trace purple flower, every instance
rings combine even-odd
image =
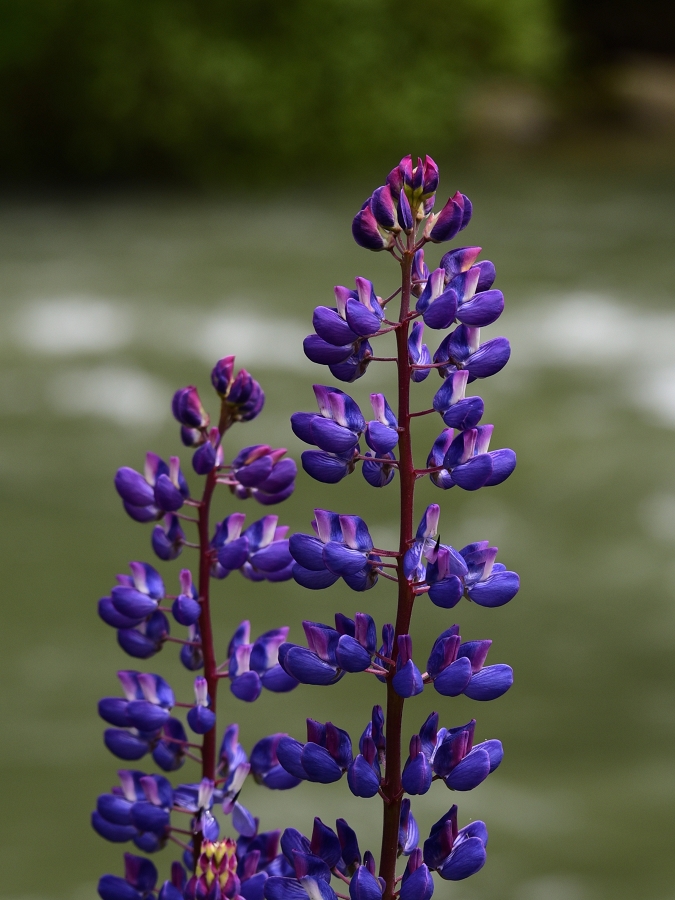
[[[187,718],[188,724],[193,731],[198,734],[204,734],[210,731],[214,727],[216,720],[215,714],[209,707],[210,701],[206,679],[198,675],[194,682],[195,706],[188,711]]]
[[[255,445],[243,449],[232,462],[232,490],[239,499],[245,499],[252,496],[262,505],[273,505],[286,499],[294,491],[297,466],[292,458],[283,459],[286,452],[285,448],[273,449],[267,445]]]
[[[132,670],[122,670],[117,673],[126,698],[103,698],[98,705],[99,714],[106,722],[119,727],[136,729],[140,732],[154,732],[161,728],[169,718],[169,713],[175,703],[174,694],[170,686],[161,676],[149,673],[142,673]]]
[[[417,848],[419,841],[419,828],[416,821],[411,812],[411,806],[409,798],[405,797],[402,801],[401,806],[399,830],[398,845],[400,853],[404,855],[409,855]]]
[[[438,186],[439,178],[438,167],[431,157],[425,156],[424,162],[418,157],[417,166],[413,167],[411,155],[407,155],[388,175],[387,182],[393,198],[399,202],[401,193],[405,194],[416,220],[420,220],[431,212],[433,208],[436,190]]]
[[[327,510],[315,509],[315,518],[312,524],[316,536],[298,533],[291,536],[289,548],[295,563],[292,573],[296,582],[311,589],[320,589],[330,586],[341,576],[352,590],[363,591],[373,586],[377,580],[377,568],[380,558],[371,553],[373,545],[365,522],[358,516],[341,515]]]
[[[443,384],[434,397],[433,406],[442,416],[446,426],[450,428],[456,428],[463,431],[475,427],[482,417],[484,410],[483,400],[479,397],[465,397],[465,392],[469,377],[468,370],[456,370],[448,375]]]
[[[286,537],[288,526],[278,526],[278,516],[268,515],[253,523],[242,532],[245,514],[233,513],[217,525],[211,545],[217,552],[218,561],[212,569],[212,575],[217,578],[224,578],[237,568],[245,578],[255,581],[266,580],[272,582],[288,580],[292,577],[293,560],[290,554]]]
[[[158,875],[157,870],[150,860],[127,853],[124,855],[125,869],[125,878],[112,875],[103,875],[98,884],[98,892],[102,900],[149,900],[153,895],[153,891],[156,884]]]
[[[457,274],[450,280],[447,290],[455,293],[457,300],[457,308],[456,317],[462,324],[472,327],[485,327],[495,322],[503,312],[504,306],[504,298],[502,292],[498,290],[480,290],[481,278],[485,281],[483,269],[480,265],[476,265],[461,273]]]
[[[373,212],[372,205],[372,198],[369,198],[354,218],[352,225],[352,234],[357,244],[366,249],[377,251],[390,248],[393,243],[393,235],[380,225]]]
[[[308,717],[307,722],[307,741],[304,745],[290,737],[282,737],[277,746],[277,756],[282,767],[293,776],[302,780],[323,783],[330,783],[340,780],[349,767],[353,759],[351,740],[347,732],[328,722],[324,725]]]
[[[514,572],[507,571],[504,565],[495,562],[497,551],[497,547],[489,547],[489,541],[483,541],[468,545],[459,551],[464,559],[467,566],[468,573],[465,579],[465,589],[467,597],[478,605],[488,607],[496,607],[504,605],[512,599],[518,591],[520,585],[518,575]]]
[[[284,733],[277,733],[263,738],[255,744],[251,752],[251,772],[256,782],[274,790],[285,790],[295,787],[300,783],[301,779],[290,774],[280,765],[277,753],[278,744],[282,738],[289,737]]]
[[[500,765],[503,757],[502,744],[497,740],[489,740],[473,746],[475,720],[456,728],[438,728],[438,713],[432,713],[424,723],[416,740],[411,741],[411,752],[406,765],[408,772],[407,783],[413,793],[426,793],[432,780],[424,781],[420,772],[428,773],[430,767],[435,775],[443,779],[448,787],[454,790],[465,791],[472,790]],[[424,756],[426,763],[418,758],[420,753]]]
[[[336,628],[309,621],[302,621],[309,647],[305,648],[289,643],[283,643],[279,649],[279,661],[284,670],[295,679],[306,684],[326,685],[336,683],[347,672],[362,672],[371,665],[376,646],[376,625],[368,614],[356,613],[354,620],[336,613]]]
[[[510,666],[503,664],[484,666],[492,640],[480,640],[461,643],[458,626],[454,625],[439,636],[434,643],[427,665],[427,673],[436,690],[444,696],[457,696],[463,693],[475,700],[491,700],[503,695],[513,684],[513,672]]]
[[[230,421],[249,421],[257,417],[263,407],[265,398],[264,393],[258,382],[244,369],[239,370],[236,376],[233,375],[235,356],[229,356],[218,361],[212,370],[211,377],[212,383],[216,391],[220,396]]]
[[[212,427],[205,435],[205,439],[197,449],[193,455],[192,460],[192,465],[195,472],[199,475],[208,475],[214,468],[222,466],[223,460],[223,453],[220,433],[217,427]]]
[[[423,857],[421,849],[416,849],[410,854],[406,868],[402,877],[400,896],[401,900],[430,900],[434,890],[433,879],[426,864],[422,861]]]
[[[183,426],[188,429],[202,430],[208,427],[210,421],[208,413],[204,410],[196,386],[187,386],[176,391],[172,400],[172,412],[177,421]]]
[[[468,225],[472,214],[472,205],[469,198],[457,191],[454,196],[448,200],[440,213],[430,216],[424,231],[424,238],[435,243],[440,243],[452,239],[464,228]]]
[[[115,477],[115,487],[123,502],[124,508],[131,517],[142,522],[158,519],[163,513],[175,511],[182,506],[184,501],[189,495],[189,488],[181,471],[179,457],[172,457],[168,466],[160,457],[153,453],[147,453],[143,475],[128,467],[119,468]]]
[[[431,356],[427,345],[422,343],[424,325],[418,321],[413,324],[408,341],[408,345],[409,361],[412,366],[424,367],[431,364]],[[432,368],[414,368],[411,373],[411,380],[416,383],[421,382],[427,378]]]
[[[429,837],[424,844],[424,860],[429,869],[437,871],[443,879],[456,881],[469,877],[479,871],[485,863],[488,837],[486,826],[482,821],[474,821],[458,831],[457,824],[457,806],[453,805],[451,809],[432,826]]]
[[[326,483],[335,483],[353,471],[356,457],[359,451],[359,439],[366,425],[365,420],[358,406],[350,396],[340,390],[314,384],[314,390],[320,414],[299,412],[291,416],[291,424],[295,435],[307,443],[318,446],[319,450],[304,451],[301,458],[304,470],[317,480]]]
[[[172,608],[172,614],[178,623],[185,626],[191,626],[197,622],[201,613],[201,606],[199,602],[198,593],[193,583],[191,574],[189,570],[183,569],[180,573],[180,577],[181,592],[173,603]]]
[[[185,542],[185,535],[177,516],[173,514],[167,514],[164,518],[164,525],[159,524],[154,527],[151,538],[152,547],[157,556],[164,561],[168,561],[176,559],[181,554],[183,546]]]
[[[444,378],[456,369],[466,369],[469,373],[469,382],[496,374],[505,366],[509,359],[511,351],[509,341],[503,337],[495,337],[480,345],[480,328],[460,325],[443,339],[433,358],[435,363],[445,363],[438,368],[439,375]]]
[[[131,840],[144,852],[154,852],[164,846],[169,835],[170,812],[173,802],[173,791],[168,780],[160,775],[146,775],[141,771],[119,770],[120,786],[113,787],[110,793],[100,795],[91,819],[94,830],[106,840],[119,843]]]
[[[398,423],[396,417],[383,394],[374,393],[369,396],[375,418],[367,423],[365,430],[365,438],[368,445],[377,455],[389,453],[398,443]]]
[[[158,607],[158,601],[164,598],[165,592],[164,585],[160,575],[153,567],[146,563],[138,562],[130,562],[132,576],[118,575],[119,584],[111,589],[111,601],[114,608],[118,613],[137,623],[151,615]]]
[[[423,691],[423,681],[421,673],[412,660],[412,641],[410,635],[398,635],[398,652],[396,660],[396,673],[392,680],[392,686],[398,695],[405,698],[413,697]]]
[[[365,278],[357,277],[355,291],[339,285],[335,289],[336,307],[317,307],[314,312],[313,321],[316,333],[307,337],[304,343],[305,354],[313,362],[328,365],[332,374],[341,381],[352,382],[363,375],[372,356],[372,350],[366,338],[378,333],[384,314],[380,298],[376,296],[372,283]]]
[[[435,441],[427,460],[427,467],[439,469],[431,473],[430,478],[435,485],[445,490],[456,485],[467,491],[473,491],[485,486],[492,486],[502,483],[514,471],[516,464],[516,456],[512,450],[506,449],[488,452],[489,445],[494,425],[483,425],[460,432],[455,437],[453,428],[446,428]]]
[[[412,272],[412,291],[413,295],[419,298],[423,292],[430,274],[429,270],[424,260],[424,249],[421,248],[414,253]]]
[[[445,282],[445,272],[444,268],[437,268],[429,277],[416,305],[417,311],[422,313],[425,324],[434,329],[445,329],[454,323],[458,305],[458,296],[453,284],[446,289]]]
[[[279,648],[284,645],[289,629],[285,627],[271,630],[258,637],[254,643],[249,643],[250,633],[250,622],[246,619],[239,626],[230,642],[228,650],[228,673],[231,680],[230,688],[233,694],[243,701],[252,702],[259,697],[263,687],[277,693],[288,692],[297,686],[298,680],[279,664]]]
[[[229,356],[219,360],[212,369],[211,376],[211,381],[213,386],[216,391],[222,398],[226,397],[228,393],[234,378],[234,370],[235,356]]]
[[[384,718],[381,706],[375,706],[372,713],[372,717],[361,737],[359,743],[359,753],[353,760],[348,770],[347,776],[349,788],[353,794],[360,797],[369,798],[376,795],[380,787],[381,777],[381,766],[385,763],[384,752],[386,747],[384,732]]]

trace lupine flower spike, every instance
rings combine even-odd
[[[360,469],[369,490],[399,482],[398,546],[376,547],[366,521],[378,522],[377,507],[365,497],[360,510],[315,508],[309,531],[290,534],[275,514],[247,520],[240,506],[250,500],[267,507],[283,502],[294,490],[298,467],[286,450],[261,442],[230,451],[228,430],[261,414],[265,398],[259,383],[229,355],[216,362],[210,377],[220,406],[209,412],[193,385],[177,390],[170,405],[201,488],[191,493],[180,458],[147,454],[143,473],[125,465],[115,475],[115,487],[130,518],[152,525],[150,545],[161,562],[198,554],[178,575],[165,579],[147,562],[134,561],[97,606],[102,621],[116,630],[119,647],[134,659],[150,659],[175,644],[190,679],[126,669],[117,672],[121,690],[99,701],[106,748],[124,764],[155,764],[163,774],[123,768],[110,792],[99,795],[91,821],[98,835],[149,855],[169,847],[180,853],[163,885],[148,857],[125,853],[123,875],[104,875],[98,884],[101,900],[374,900],[431,900],[435,879],[460,880],[476,874],[486,862],[487,828],[481,820],[460,827],[456,804],[422,836],[413,811],[414,798],[432,791],[470,792],[499,768],[505,752],[499,739],[483,735],[476,719],[453,724],[451,697],[486,702],[503,697],[513,685],[513,672],[483,635],[465,635],[444,617],[464,600],[486,609],[505,606],[519,593],[519,576],[497,560],[498,549],[482,538],[455,550],[451,522],[438,503],[415,509],[415,486],[424,477],[444,492],[454,487],[471,492],[501,484],[516,470],[516,456],[510,448],[490,449],[494,426],[482,423],[486,406],[471,385],[500,371],[509,362],[510,343],[501,335],[481,341],[481,329],[495,323],[505,309],[494,266],[477,246],[452,246],[433,260],[434,245],[454,241],[471,222],[473,205],[460,190],[436,205],[440,171],[432,159],[405,156],[364,203],[351,224],[358,246],[390,255],[401,266],[401,289],[384,299],[367,277],[356,276],[352,287],[337,285],[312,312],[312,332],[304,341],[305,356],[328,371],[313,387],[314,401],[291,416],[290,429],[304,444],[300,476],[333,487]],[[363,607],[326,616],[319,605],[302,627],[279,625],[253,637],[249,618],[243,619],[230,638],[225,658],[217,662],[212,614],[214,580],[236,610],[235,570],[266,592],[286,579],[316,593],[341,581],[358,594],[393,580],[390,620],[378,623]],[[333,828],[316,816],[306,830],[263,831],[252,811],[258,788],[290,791],[302,782],[337,784],[363,800],[382,799],[383,828],[372,849],[361,849],[356,831],[341,817]],[[283,695],[299,686],[298,697],[346,679],[354,703],[364,694],[364,728],[358,740],[325,716],[306,719],[303,735],[291,714],[286,729],[242,744],[232,715],[241,702],[283,702]],[[372,347],[380,335],[394,331],[398,392],[369,394],[373,417],[342,387],[363,377],[381,358]],[[416,733],[403,732],[404,702],[425,693],[440,703],[440,713],[427,708]],[[430,449],[415,446],[413,433],[417,415],[439,415],[441,431]],[[441,378],[430,409],[414,410],[410,393],[435,370]],[[438,623],[439,635],[430,647],[413,638],[412,612]],[[212,522],[211,504],[217,490],[230,503],[219,522]],[[185,766],[185,782],[172,784],[170,774]],[[222,727],[221,708],[231,724]]]

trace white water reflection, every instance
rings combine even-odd
[[[310,329],[309,322],[272,314],[263,306],[241,298],[216,312],[184,307],[139,307],[106,298],[81,296],[38,300],[21,306],[3,330],[16,349],[48,358],[80,355],[107,356],[129,348],[193,357],[209,362],[233,352],[242,366],[310,373],[313,367],[302,353],[302,340]],[[487,338],[500,331],[508,336],[514,349],[508,369],[517,387],[517,372],[537,368],[603,369],[616,372],[619,403],[638,408],[664,427],[675,428],[675,314],[638,309],[636,305],[599,295],[575,293],[543,299],[506,315],[502,321],[484,332]],[[107,411],[102,414],[113,421],[158,423],[157,413],[144,414],[154,396],[158,398],[159,382],[146,372],[114,368],[78,376],[71,374],[56,377],[57,387],[52,390],[57,411],[67,414],[100,414],[99,400],[105,394]],[[101,377],[107,372],[115,381],[107,386]]]
[[[49,396],[56,411],[68,416],[90,415],[106,419],[122,426],[155,426],[162,423],[168,414],[166,401],[172,389],[153,376],[139,369],[114,366],[103,366],[89,369],[67,370],[56,375],[49,385]]]
[[[16,317],[12,331],[16,343],[29,351],[40,353],[60,355],[91,354],[101,353],[119,349],[127,345],[132,340],[134,323],[128,311],[119,304],[98,297],[64,297],[36,301],[22,305]]]

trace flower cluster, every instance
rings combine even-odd
[[[334,385],[314,384],[316,411],[298,411],[291,416],[291,431],[308,446],[300,458],[305,474],[324,484],[336,485],[360,466],[367,485],[382,489],[398,476],[400,488],[399,544],[390,550],[375,546],[363,517],[316,508],[311,533],[289,533],[272,514],[245,525],[245,514],[235,508],[213,526],[209,515],[215,490],[223,486],[235,502],[253,499],[265,507],[285,500],[293,492],[298,469],[284,449],[262,443],[246,446],[226,461],[224,436],[233,425],[255,419],[265,403],[260,385],[228,355],[216,364],[210,378],[221,403],[215,426],[193,385],[177,390],[171,406],[185,447],[191,448],[193,472],[205,480],[198,496],[189,487],[178,456],[166,461],[149,452],[143,473],[123,466],[114,484],[131,519],[154,523],[150,543],[160,560],[175,560],[183,551],[197,551],[196,582],[187,567],[180,571],[178,594],[168,594],[162,577],[149,563],[135,561],[99,605],[101,619],[116,630],[121,648],[137,660],[153,657],[167,644],[176,643],[193,683],[183,702],[160,674],[127,669],[118,673],[123,695],[101,699],[98,712],[108,725],[103,742],[115,756],[129,762],[148,756],[166,774],[194,763],[201,769],[194,781],[173,785],[165,775],[122,769],[118,785],[98,798],[91,825],[107,841],[132,844],[146,854],[174,844],[183,851],[159,891],[157,870],[149,860],[126,853],[124,876],[103,875],[98,888],[103,900],[320,900],[351,900],[431,900],[435,875],[452,882],[474,875],[485,864],[488,833],[482,820],[459,827],[455,804],[422,836],[412,808],[413,798],[433,790],[470,791],[478,788],[503,761],[502,742],[492,737],[476,741],[477,719],[453,726],[449,697],[485,702],[504,696],[514,681],[508,664],[487,662],[491,639],[462,637],[459,624],[443,623],[431,647],[412,649],[412,609],[430,619],[466,600],[487,609],[509,604],[520,588],[518,575],[496,561],[497,548],[481,539],[458,549],[440,540],[440,505],[428,504],[416,528],[415,487],[425,477],[437,488],[473,491],[502,484],[514,471],[517,457],[509,448],[489,450],[493,425],[483,424],[484,400],[466,393],[470,383],[497,374],[509,360],[511,346],[504,336],[481,341],[480,330],[495,324],[505,307],[492,262],[479,259],[481,247],[453,247],[433,267],[424,250],[455,238],[471,223],[472,203],[459,191],[434,213],[440,172],[430,156],[416,163],[408,155],[395,167],[354,216],[351,233],[362,248],[389,253],[401,267],[401,289],[383,299],[368,278],[356,277],[354,288],[336,286],[333,306],[317,306],[304,347],[306,356],[344,384],[363,377],[371,364],[396,362],[398,381],[396,411],[382,393],[372,393],[370,420],[351,396]],[[251,621],[243,620],[230,639],[225,660],[216,661],[213,632],[211,585],[238,570],[249,581],[273,583],[291,579],[313,592],[328,589],[340,580],[359,594],[388,581],[396,584],[396,604],[380,627],[366,610],[302,621],[306,644],[291,642],[287,625],[251,637]],[[358,742],[333,722],[307,718],[304,739],[280,731],[262,738],[246,753],[235,722],[219,730],[215,700],[220,681],[227,678],[233,701],[255,702],[267,691],[279,694],[334,685],[347,675],[386,695],[386,705],[374,704]],[[383,828],[378,862],[370,850],[361,853],[356,832],[340,817],[333,829],[315,817],[310,838],[294,828],[264,832],[240,796],[250,781],[272,790],[289,790],[304,782],[334,784],[345,777],[349,791],[358,798],[383,798]],[[403,734],[404,701],[428,690],[439,704],[413,734]],[[416,463],[412,434],[417,416],[440,416],[444,430]],[[442,380],[429,409],[411,409],[411,384],[423,383],[435,369]],[[395,337],[397,357],[377,357],[372,342],[387,332]],[[221,816],[227,817],[238,838],[221,837]],[[188,631],[182,638],[171,635],[169,618]],[[435,351],[425,341],[425,331],[439,336]],[[398,314],[386,311],[400,294]]]
[[[489,450],[494,426],[482,422],[486,407],[481,397],[466,395],[470,383],[499,373],[510,357],[509,340],[500,336],[481,341],[480,330],[493,325],[504,311],[504,294],[493,286],[497,272],[491,262],[479,259],[481,247],[460,246],[446,251],[434,269],[425,259],[425,248],[454,239],[470,222],[473,207],[466,196],[457,191],[436,214],[433,210],[440,176],[433,160],[404,158],[354,217],[352,232],[357,244],[372,251],[385,250],[401,264],[401,290],[383,300],[368,279],[356,278],[356,290],[335,287],[335,306],[317,306],[313,316],[314,333],[305,339],[305,354],[342,382],[352,382],[378,361],[372,342],[385,333],[396,333],[399,408],[394,411],[383,393],[371,394],[373,418],[368,422],[354,399],[342,390],[326,384],[313,385],[318,411],[294,413],[290,422],[295,435],[312,448],[302,452],[302,467],[309,476],[326,484],[338,484],[361,464],[363,476],[371,487],[386,487],[398,474],[401,496],[399,546],[390,550],[375,547],[362,517],[316,508],[310,534],[293,534],[289,543],[295,582],[314,591],[329,588],[341,578],[353,590],[364,591],[383,578],[398,584],[397,624],[383,623],[380,644],[376,623],[367,612],[335,613],[334,623],[303,621],[307,646],[284,641],[278,649],[278,664],[301,684],[328,686],[357,673],[388,684],[386,711],[377,704],[355,750],[350,735],[333,723],[307,719],[306,741],[284,736],[276,743],[276,759],[290,777],[327,784],[347,776],[348,789],[359,798],[384,798],[384,833],[378,878],[365,859],[359,885],[352,875],[349,897],[428,899],[433,891],[432,872],[454,881],[476,873],[484,865],[488,831],[481,821],[458,829],[456,805],[434,825],[422,848],[410,798],[428,792],[435,780],[458,792],[474,790],[500,765],[504,749],[497,738],[474,742],[475,718],[463,725],[439,727],[439,712],[429,714],[417,733],[404,739],[410,750],[400,771],[403,702],[431,687],[438,699],[463,696],[478,702],[503,697],[514,681],[510,665],[486,662],[492,640],[461,638],[459,624],[446,625],[432,645],[425,667],[415,655],[410,630],[414,601],[427,593],[434,607],[453,609],[462,598],[486,609],[505,605],[519,592],[519,576],[496,561],[497,549],[484,539],[458,549],[440,540],[440,505],[430,503],[414,528],[415,485],[426,476],[437,488],[473,491],[502,484],[515,470],[516,458],[512,449]],[[426,465],[414,463],[411,422],[420,415],[440,416],[444,428],[426,455]],[[424,382],[435,368],[442,380],[429,409],[415,412],[410,406],[410,383]],[[324,886],[302,884],[309,870],[295,876],[310,897],[330,897]],[[441,333],[435,351],[425,342],[424,331]],[[408,856],[406,871],[396,877],[397,854]],[[387,313],[388,303],[401,293],[397,318]],[[268,900],[280,900],[282,893],[269,883],[264,893]],[[302,893],[288,882],[282,896]],[[398,821],[398,834],[394,836],[390,821]]]

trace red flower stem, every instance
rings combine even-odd
[[[394,642],[394,654],[396,650],[398,636],[408,633],[415,595],[403,572],[403,556],[413,540],[413,527],[415,472],[411,442],[410,413],[410,398],[411,368],[408,353],[409,319],[412,281],[411,276],[415,242],[414,234],[410,234],[401,261],[402,286],[399,319],[400,327],[396,330],[398,382],[399,468],[400,490],[400,533],[398,569],[398,602]],[[385,775],[381,790],[383,798],[383,826],[379,873],[386,883],[382,900],[393,900],[395,893],[399,827],[402,794],[401,769],[401,731],[404,700],[393,690],[392,681],[395,671],[393,667],[389,673],[387,684]]]
[[[423,416],[435,413],[436,411],[435,409],[431,408],[429,409],[412,413],[410,415],[411,419],[413,417]]]
[[[218,468],[214,468],[207,476],[201,501],[198,506],[199,562],[198,590],[201,606],[199,625],[204,663],[204,675],[210,700],[210,709],[216,714],[216,707],[218,683],[218,665],[216,659],[210,610],[210,585],[213,557],[210,545],[210,508],[219,473]],[[201,749],[202,757],[202,778],[207,778],[215,782],[217,761],[216,749],[217,721],[213,728],[204,735]],[[223,399],[218,427],[221,439],[232,423],[229,405]],[[199,858],[203,836],[200,829],[193,836],[192,846],[195,868]]]

